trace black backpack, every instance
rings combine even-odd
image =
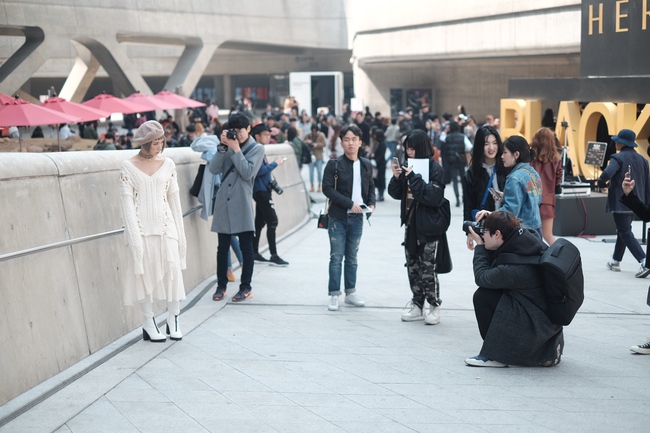
[[[555,243],[545,249],[540,256],[523,256],[515,254],[503,253],[498,255],[495,264],[533,264],[542,266],[545,293],[548,306],[546,313],[552,323],[558,325],[565,326],[570,324],[583,302],[584,298],[584,279],[580,253],[575,245],[563,238],[558,238]]]
[[[312,162],[312,153],[310,149],[307,144],[303,141],[301,139],[301,147],[302,151],[301,158],[301,163],[304,164],[308,164]]]

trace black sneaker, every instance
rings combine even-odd
[[[265,257],[258,253],[256,253],[254,257],[254,261],[257,262],[262,263],[266,263],[270,261],[265,258]]]
[[[288,265],[289,263],[280,258],[278,255],[272,255],[270,258],[269,262],[273,265],[277,266],[281,266],[283,267]]]
[[[253,295],[251,289],[240,289],[236,295],[232,297],[232,302],[241,302],[253,297]]]

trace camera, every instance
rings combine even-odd
[[[233,140],[237,140],[238,137],[237,132],[235,129],[228,129],[226,132],[226,137],[229,139]]]
[[[278,194],[280,195],[283,193],[283,189],[279,186],[275,178],[272,178],[272,179],[267,186],[269,192],[274,191]]]
[[[463,224],[463,231],[468,234],[469,234],[469,228],[470,226],[477,235],[482,236],[484,231],[484,221],[482,220],[478,222],[474,221],[464,221]]]

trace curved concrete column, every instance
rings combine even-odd
[[[25,36],[25,43],[0,66],[0,92],[11,95],[17,92],[27,79],[33,75],[45,62],[49,57],[49,50],[56,44],[63,42],[55,37],[51,37],[45,38],[45,33],[40,27],[18,26],[4,25],[0,27],[0,36]]]

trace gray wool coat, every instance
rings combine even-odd
[[[562,353],[564,343],[562,326],[552,324],[545,313],[547,305],[543,287],[540,266],[505,264],[491,267],[492,259],[483,245],[477,245],[473,260],[476,285],[483,288],[501,290],[503,293],[495,311],[480,354],[493,360],[512,365],[538,366],[557,359],[558,344]]]
[[[254,231],[254,210],[252,202],[253,186],[256,175],[263,161],[265,152],[263,146],[256,143],[250,136],[248,141],[241,147],[241,151],[236,153],[231,148],[224,153],[217,152],[210,163],[209,170],[214,174],[226,174],[231,166],[235,167],[226,178],[222,178],[221,185],[217,193],[211,230],[218,233],[231,234]],[[244,155],[243,153],[251,146],[255,146]]]

